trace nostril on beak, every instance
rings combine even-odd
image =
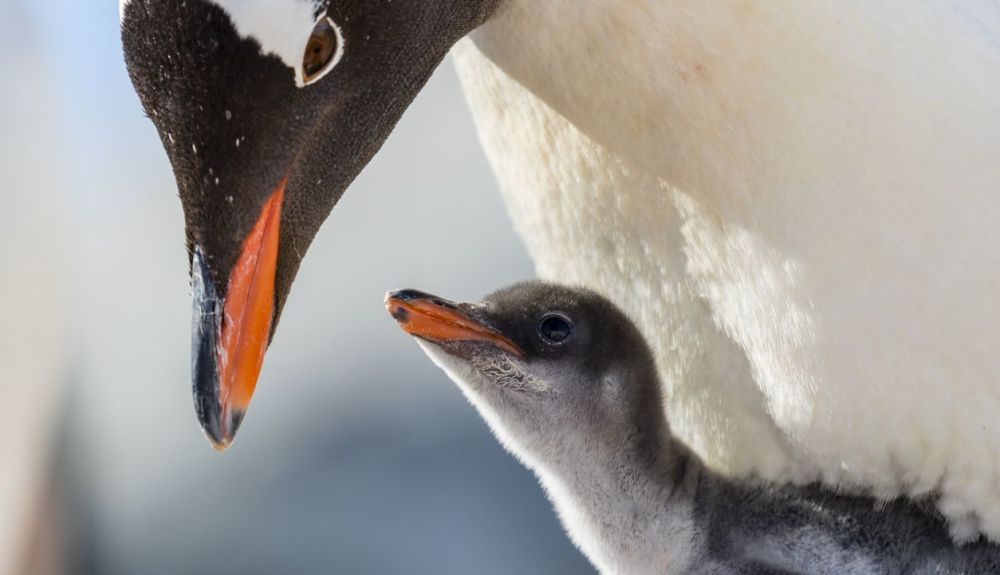
[[[410,307],[415,306],[423,308],[439,308],[453,310],[458,310],[458,305],[422,291],[410,289],[401,289],[387,292],[385,299],[386,308],[390,315],[400,323],[405,324],[410,321]]]
[[[409,323],[410,315],[409,311],[402,303],[420,299],[424,294],[418,291],[409,289],[403,289],[399,290],[393,290],[386,293],[385,302],[387,310],[394,319],[401,324]]]
[[[404,324],[408,323],[409,319],[409,311],[405,308],[399,305],[390,305],[389,311],[391,316],[400,324]]]

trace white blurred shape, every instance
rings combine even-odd
[[[55,409],[64,372],[64,328],[68,319],[64,296],[66,251],[64,189],[60,170],[59,127],[49,98],[51,81],[45,62],[38,56],[35,31],[17,1],[2,0],[0,4],[0,66],[6,79],[0,93],[0,173],[4,174],[0,215],[0,371],[0,561],[0,574],[15,573],[26,560],[25,553],[34,542],[48,494]]]

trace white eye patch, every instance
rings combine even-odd
[[[240,36],[245,39],[253,39],[260,45],[262,53],[276,56],[293,71],[296,86],[301,87],[317,82],[338,64],[344,55],[345,41],[343,32],[339,25],[324,14],[316,18],[316,3],[312,0],[210,0],[228,14]],[[324,60],[321,68],[314,69],[307,76],[304,66],[307,61],[306,50],[319,22],[326,22],[336,41],[336,46],[330,53],[330,57]],[[124,16],[125,8],[131,0],[120,0],[120,17]]]
[[[275,55],[293,71],[296,85],[300,87],[313,83],[327,74],[342,59],[344,48],[344,36],[339,26],[324,14],[317,20],[315,3],[311,0],[211,0],[228,13],[241,37],[254,39],[260,44],[262,53]],[[307,76],[303,67],[307,47],[318,22],[324,20],[329,23],[336,36],[337,42],[336,52],[322,71]]]

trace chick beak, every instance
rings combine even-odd
[[[456,304],[438,297],[415,290],[397,290],[387,293],[385,301],[387,310],[400,325],[403,330],[412,335],[433,342],[447,342],[468,341],[486,343],[504,350],[518,357],[524,357],[523,351],[509,339],[468,315]]]

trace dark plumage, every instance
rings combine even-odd
[[[265,348],[273,334],[301,261],[321,225],[351,182],[376,152],[452,45],[491,16],[499,0],[436,0],[428,2],[317,1],[314,12],[317,23],[334,22],[343,35],[342,58],[317,82],[300,86],[289,66],[251,35],[241,34],[230,13],[209,0],[125,0],[122,6],[122,38],[126,65],[144,109],[156,127],[173,168],[184,213],[188,253],[206,288],[194,293],[193,381],[196,407],[202,426],[216,447],[228,447],[253,392],[260,364],[249,361],[225,374],[222,360],[242,353],[263,355],[263,349],[247,349],[250,338]],[[273,296],[241,304],[236,313],[219,314],[229,296],[234,271],[263,208],[278,188],[283,188],[277,257],[256,280],[259,289],[273,290]],[[231,317],[236,319],[231,350],[219,333]],[[294,11],[294,2],[269,6],[278,21]],[[313,23],[307,27],[299,32],[303,61]],[[250,327],[238,323],[245,313],[268,320]],[[275,21],[274,28],[289,33],[287,22]],[[245,261],[257,262],[251,253]]]

